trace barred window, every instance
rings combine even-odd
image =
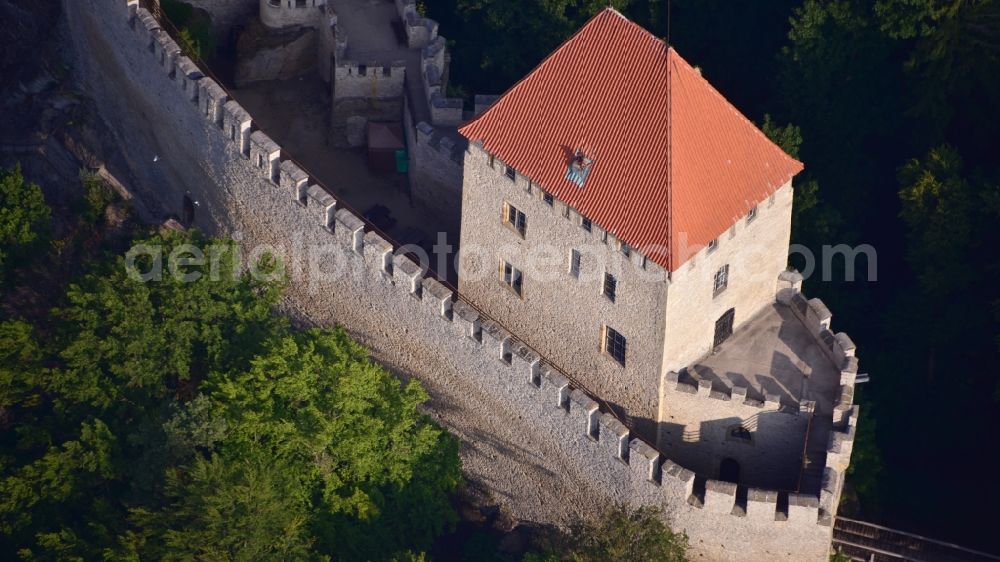
[[[616,299],[617,281],[614,275],[606,272],[605,274],[602,293],[613,303],[614,303]]]
[[[501,281],[507,286],[518,296],[522,296],[523,292],[523,277],[521,271],[506,261],[501,261]]]
[[[571,276],[575,278],[579,278],[581,270],[581,266],[582,258],[581,254],[577,249],[571,250],[570,271]]]
[[[515,230],[523,237],[526,235],[526,215],[515,207],[506,202],[503,217],[503,222]]]
[[[713,297],[723,292],[728,287],[728,278],[729,266],[727,263],[715,273],[714,280],[714,284]]]
[[[604,325],[603,351],[618,362],[621,366],[625,367],[625,362],[627,343],[626,338],[621,334],[612,328]]]

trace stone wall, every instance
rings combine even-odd
[[[810,413],[810,404],[802,404],[800,408],[783,407],[776,396],[768,396],[764,402],[747,399],[747,389],[738,387],[728,391],[713,390],[710,380],[701,380],[698,386],[680,381],[677,372],[669,372],[666,377],[664,388],[666,406],[661,437],[666,455],[696,473],[718,477],[722,459],[731,458],[739,463],[741,483],[770,489],[795,490],[799,479]],[[735,427],[743,427],[750,432],[750,440],[735,439],[729,431]]]
[[[775,300],[776,278],[786,269],[790,236],[793,190],[790,182],[776,191],[773,198],[759,202],[757,216],[749,223],[746,217],[733,217],[732,229],[719,234],[717,249],[692,248],[693,255],[678,269],[672,273],[666,306],[666,333],[663,355],[663,372],[682,369],[712,350],[716,320],[731,308],[735,309],[734,331]],[[714,295],[714,276],[719,269],[728,264],[728,288],[718,295]]]
[[[462,463],[471,482],[488,488],[516,517],[538,521],[565,522],[569,516],[592,515],[595,507],[615,503],[662,506],[672,526],[689,534],[694,555],[713,560],[826,560],[831,533],[829,521],[820,510],[821,497],[739,489],[734,485],[704,479],[657,454],[564,377],[498,325],[478,313],[374,233],[354,213],[312,181],[217,84],[201,76],[134,0],[65,0],[64,5],[76,51],[78,72],[105,118],[116,125],[116,148],[137,193],[152,213],[179,212],[186,189],[200,201],[194,223],[209,233],[227,234],[241,241],[250,259],[266,249],[284,257],[290,281],[284,310],[303,324],[341,324],[391,370],[421,379],[432,396],[430,412],[463,440]],[[849,455],[849,439],[836,441],[841,455]]]
[[[485,311],[520,333],[531,334],[534,345],[563,368],[577,374],[582,383],[634,419],[640,431],[652,438],[658,413],[661,356],[663,349],[663,315],[656,312],[666,309],[667,287],[664,270],[649,260],[643,265],[638,252],[627,256],[620,251],[616,239],[594,223],[589,232],[582,227],[580,215],[559,200],[547,205],[542,188],[517,172],[510,180],[505,163],[485,152],[479,143],[471,143],[465,157],[462,199],[460,290]],[[602,351],[602,329],[606,324],[628,339],[624,367]],[[520,298],[502,286],[497,269],[501,258],[524,272],[523,294]],[[503,221],[504,204],[511,204],[526,215],[527,227],[523,238]],[[601,293],[606,271],[617,279],[616,299],[613,303]],[[582,253],[580,275],[575,279],[570,273],[570,253],[574,249]]]
[[[396,8],[404,25],[404,30],[406,34],[409,48],[423,48],[432,41],[437,38],[438,28],[438,23],[434,20],[422,16],[417,13],[415,0],[395,0]]]
[[[453,232],[458,232],[462,199],[463,166],[467,141],[458,135],[437,129],[424,121],[414,126],[413,135],[408,138],[411,155],[412,172],[409,176],[411,193],[417,202],[430,209],[443,209],[446,220],[455,222]]]
[[[259,15],[262,22],[267,26],[273,28],[278,28],[297,25],[312,26],[317,26],[318,17],[322,9],[326,4],[326,0],[259,0]]]
[[[334,72],[334,79],[333,96],[334,100],[349,98],[382,99],[401,98],[404,92],[405,72],[406,68],[405,61],[396,61],[389,65],[385,65],[373,62],[369,63],[338,60]]]

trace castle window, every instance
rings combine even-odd
[[[608,298],[613,304],[616,300],[617,281],[613,274],[606,272],[604,277],[604,281],[602,289],[602,294]]]
[[[303,8],[307,6],[306,0],[296,0],[296,8]]]
[[[358,75],[361,76],[367,76],[367,65],[358,65]]]
[[[774,205],[776,197],[776,193],[772,193],[769,197],[768,202],[768,207],[770,207]]]
[[[259,168],[263,168],[264,166],[264,159],[263,155],[259,154],[257,156],[257,167]]]
[[[279,7],[280,9],[280,0],[269,0],[269,5],[273,7]]]
[[[518,232],[521,237],[524,237],[526,233],[526,215],[515,207],[506,202],[504,206],[503,223]]]
[[[736,234],[736,224],[732,225],[730,229],[729,234],[730,239],[734,238]]]
[[[523,295],[523,277],[521,271],[505,261],[501,260],[500,267],[501,282],[519,297]]]
[[[631,246],[621,241],[619,249],[624,256],[629,257],[631,254]]]
[[[550,206],[554,206],[554,200],[553,196],[549,193],[545,192],[543,195],[543,198],[544,202]]]
[[[390,66],[387,66],[383,67],[382,72],[383,76],[388,77],[392,76],[391,75],[391,68]]]
[[[643,270],[647,269],[647,260],[648,262],[647,256],[643,255],[641,261],[641,266]]]
[[[592,231],[592,224],[591,220],[585,217],[581,217],[581,226],[585,231],[590,232]]]
[[[532,193],[533,184],[531,180],[526,181],[526,185],[525,189],[528,194]]]
[[[752,434],[749,429],[740,425],[729,426],[727,433],[727,440],[738,441],[748,443],[752,442]]]
[[[758,208],[755,204],[750,210],[747,215],[747,219],[746,220],[747,224],[751,223],[756,217],[758,212]]]
[[[719,243],[718,238],[711,240],[708,244],[707,249],[708,247],[708,252],[712,252],[716,250],[718,247]]]
[[[575,278],[579,278],[581,270],[582,255],[577,249],[571,250],[570,271],[570,275]]]
[[[495,156],[491,154],[488,157],[488,161],[489,165],[491,168],[494,167],[495,161]]]
[[[607,231],[603,231],[601,241],[605,244],[609,243],[608,242],[608,233]]]
[[[714,280],[714,284],[713,297],[718,295],[724,291],[728,285],[728,278],[729,266],[727,263],[715,273]]]
[[[570,161],[564,178],[582,188],[588,177],[593,164],[593,160],[585,156],[582,149],[578,149]]]
[[[512,167],[508,165],[506,168],[505,174],[511,181],[515,181],[516,177],[516,170]]]
[[[621,366],[625,367],[625,360],[627,344],[626,338],[618,332],[605,324],[604,329],[604,335],[602,345],[602,351],[617,361]]]

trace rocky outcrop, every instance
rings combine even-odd
[[[314,29],[299,26],[277,30],[268,29],[258,22],[254,22],[244,31],[239,40],[235,78],[236,86],[241,87],[250,83],[269,80],[282,80],[315,73],[316,65],[317,35]]]

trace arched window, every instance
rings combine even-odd
[[[749,429],[741,425],[732,425],[727,430],[727,440],[739,441],[748,443],[752,443],[752,434]]]

